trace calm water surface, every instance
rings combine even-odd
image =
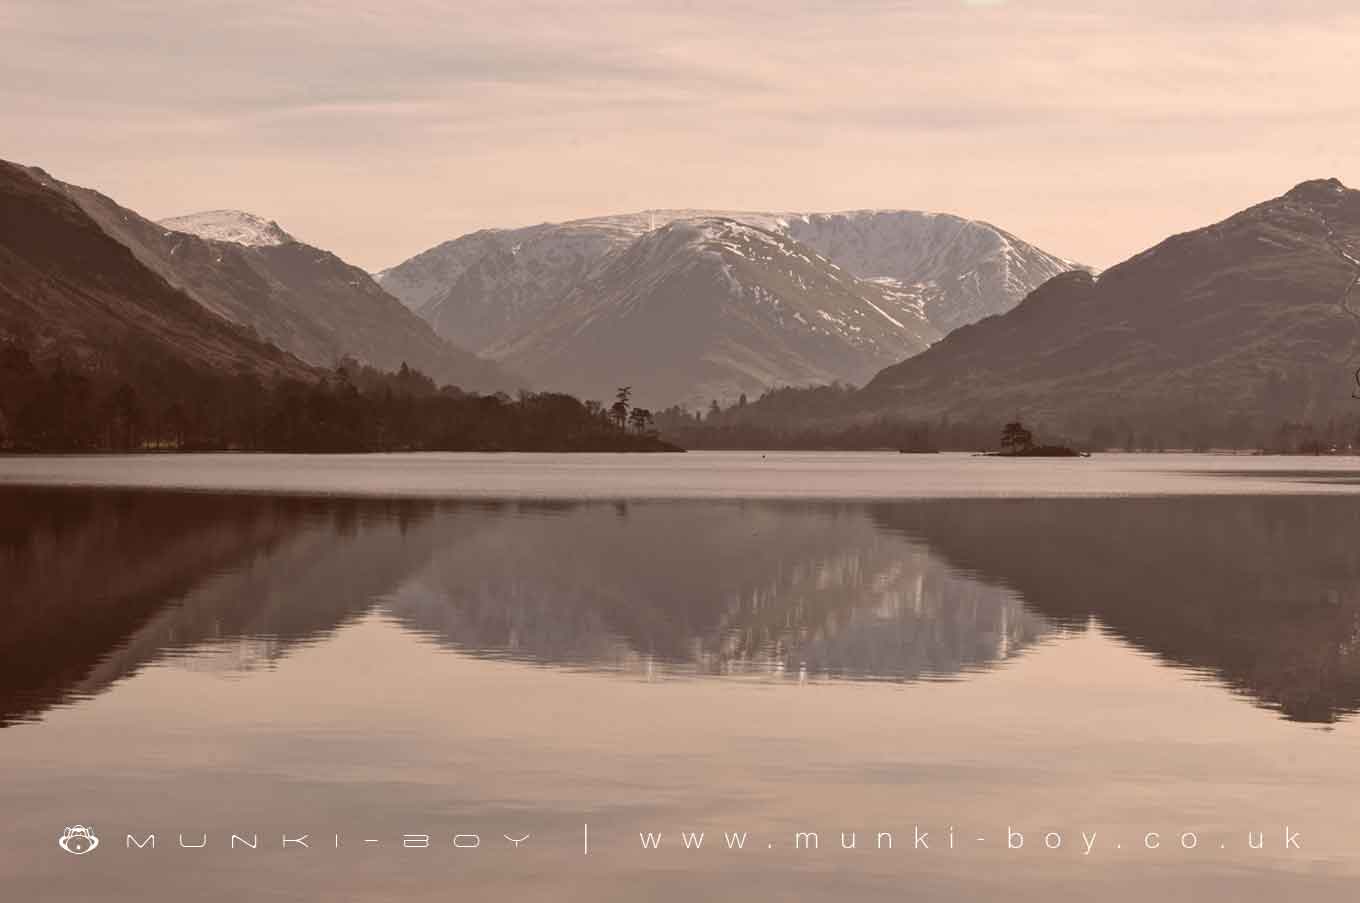
[[[1009,462],[956,456],[743,454],[667,456],[144,457],[0,459],[0,900],[1060,900],[1351,900],[1360,877],[1360,728],[1360,468],[1345,460],[1110,456],[1087,461]],[[74,823],[93,826],[102,845],[86,857],[61,852],[55,838]],[[127,834],[157,834],[157,849],[127,849]],[[681,831],[705,834],[701,849],[684,849]],[[818,849],[795,849],[799,832],[818,834]],[[429,834],[430,849],[404,847],[403,836]],[[638,833],[660,836],[660,848],[644,850]],[[280,844],[307,833],[309,849]]]

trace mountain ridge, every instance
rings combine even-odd
[[[39,360],[55,357],[65,365],[145,384],[205,371],[227,376],[244,374],[265,378],[313,379],[316,372],[302,362],[207,309],[153,271],[143,266],[130,249],[113,238],[45,171],[0,160],[0,191],[4,201],[0,227],[0,336]]]
[[[247,227],[257,231],[239,235],[245,242],[180,231],[147,219],[96,190],[48,177],[112,238],[130,249],[139,261],[215,314],[241,326],[313,366],[329,368],[348,357],[390,371],[406,363],[440,381],[476,391],[511,389],[523,383],[494,364],[450,344],[383,290],[364,271],[319,248],[297,241],[274,222],[229,210],[233,217],[195,215],[169,219],[216,236]]]

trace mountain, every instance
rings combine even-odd
[[[367,274],[330,253],[298,241],[275,224],[239,211],[214,211],[154,223],[93,190],[48,179],[61,190],[113,238],[129,248],[142,263],[217,315],[243,326],[309,364],[328,368],[347,355],[384,370],[395,370],[404,362],[439,381],[474,391],[511,389],[520,383],[496,365],[450,344],[383,290]]]
[[[1170,444],[1240,444],[1285,421],[1318,423],[1357,414],[1352,373],[1360,360],[1360,215],[1360,193],[1330,179],[1311,181],[1216,224],[1173,237],[1097,276],[1078,271],[1054,277],[1006,314],[960,328],[922,354],[886,369],[841,406],[838,422],[882,418],[1000,421],[1018,416],[1051,432],[1109,442],[1134,434]]]
[[[66,187],[43,172],[0,161],[0,342],[20,344],[39,361],[60,356],[70,367],[143,385],[167,385],[198,372],[221,375],[250,374],[266,380],[283,377],[312,380],[316,374],[303,363],[212,312],[138,260],[128,248],[111,237],[70,195]]]
[[[670,374],[664,391],[639,374],[616,373],[604,381],[638,381],[655,401],[726,401],[782,384],[805,385],[821,381],[861,381],[892,358],[912,354],[960,323],[1008,309],[1043,280],[1074,267],[990,225],[941,214],[895,211],[812,214],[658,210],[508,230],[485,230],[447,242],[377,275],[381,285],[426,318],[441,335],[532,373],[557,374],[556,366],[540,358],[570,354],[559,338],[572,332],[572,314],[600,318],[602,307],[580,303],[583,295],[605,292],[618,304],[633,303],[616,285],[624,280],[639,286],[674,281],[657,272],[622,273],[619,261],[648,267],[663,258],[651,253],[629,254],[633,247],[664,227],[728,221],[774,237],[764,240],[802,247],[796,254],[823,271],[813,282],[838,283],[861,298],[852,306],[865,311],[873,304],[911,312],[895,339],[886,335],[826,348],[801,364],[784,352],[777,361],[736,362],[699,346],[670,349],[678,336],[638,332],[612,336],[627,346],[666,347],[671,364],[698,367],[684,386],[678,370]],[[805,286],[786,299],[788,270],[767,267],[744,273],[750,297],[765,294],[830,324],[817,310],[837,317],[835,300],[819,307]],[[711,293],[685,302],[703,311],[724,302],[730,288],[724,280],[700,280],[689,288]],[[760,344],[801,347],[809,337],[795,334],[802,324],[764,320],[773,331]],[[716,246],[690,241],[679,252],[699,254]],[[579,391],[600,392],[594,379],[564,386]],[[625,317],[616,326],[642,327],[652,320]],[[663,265],[672,270],[681,264],[668,254]],[[535,342],[546,340],[548,345],[536,353]],[[749,347],[750,336],[733,341]],[[582,332],[599,328],[580,322]]]
[[[858,276],[872,278],[921,301],[926,318],[942,333],[1013,308],[1023,297],[1055,275],[1079,268],[1073,263],[1050,254],[990,224],[937,213],[868,210],[845,213],[807,214],[785,219],[787,233]]]
[[[592,398],[609,398],[616,386],[634,381],[640,398],[704,405],[711,399],[733,400],[742,392],[754,396],[769,386],[866,379],[881,367],[917,352],[938,337],[915,302],[886,287],[853,277],[786,235],[727,219],[680,220],[641,237],[580,283],[514,340],[493,348],[492,353],[532,379],[563,386]]]
[[[634,240],[638,235],[619,236],[611,230],[597,229],[594,224],[543,225],[511,230],[482,230],[441,244],[374,276],[382,287],[432,323],[441,334],[461,325],[470,331],[459,334],[470,348],[488,344],[508,334],[505,328],[496,321],[503,316],[510,322],[514,312],[526,306],[521,299],[544,305],[563,294],[604,256]]]

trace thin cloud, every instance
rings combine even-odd
[[[0,12],[8,47],[0,62],[0,134],[6,154],[98,188],[155,217],[220,206],[254,208],[367,267],[390,264],[461,231],[652,206],[802,209],[913,207],[950,210],[996,222],[1063,255],[1106,266],[1174,231],[1215,218],[1315,174],[1346,175],[1360,128],[1352,85],[1358,20],[1349,3],[1302,0],[1289,6],[1244,0],[1230,10],[1211,0],[1156,0],[1114,8],[1072,0],[895,0],[692,2],[342,2],[330,0],[159,3],[148,0],[11,0]]]

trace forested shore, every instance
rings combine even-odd
[[[0,450],[14,452],[205,451],[346,452],[443,451],[641,452],[682,450],[659,438],[646,417],[635,417],[626,405],[623,411],[553,392],[481,395],[436,385],[428,376],[406,367],[390,374],[348,360],[310,382],[285,378],[267,383],[252,375],[228,375],[160,364],[155,372],[101,377],[97,369],[77,368],[56,357],[41,363],[16,344],[0,346]]]

